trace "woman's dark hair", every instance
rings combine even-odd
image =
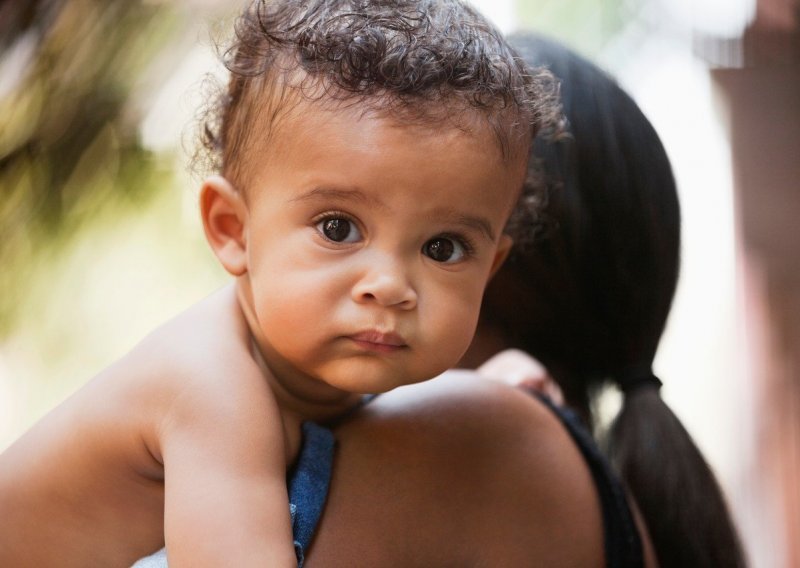
[[[679,270],[680,215],[675,183],[668,157],[654,129],[631,98],[602,70],[558,44],[529,34],[510,38],[529,65],[548,67],[561,82],[562,107],[568,123],[566,135],[554,140],[536,139],[529,167],[547,187],[543,235],[534,244],[517,248],[488,286],[481,318],[484,325],[503,336],[507,344],[529,352],[544,364],[563,389],[568,402],[591,423],[591,398],[607,380],[616,381],[625,393],[623,406],[609,432],[609,455],[642,511],[661,567],[744,566],[743,552],[716,479],[684,427],[659,396],[659,383],[650,370],[671,305]]]
[[[255,0],[243,11],[235,27],[235,37],[224,58],[230,77],[227,87],[212,99],[204,116],[201,140],[207,165],[234,180],[241,174],[241,153],[254,139],[253,124],[266,127],[266,137],[260,130],[257,135],[266,139],[284,112],[299,99],[353,106],[365,112],[376,111],[389,114],[405,122],[441,123],[450,120],[460,127],[471,127],[470,119],[481,117],[494,132],[504,155],[526,150],[533,132],[558,118],[557,96],[550,73],[531,70],[484,17],[460,0]]]

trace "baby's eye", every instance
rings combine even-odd
[[[455,239],[447,237],[436,237],[424,243],[422,252],[436,262],[445,263],[454,263],[463,260],[466,256],[468,252],[464,244]]]
[[[350,243],[359,241],[361,237],[360,233],[354,223],[346,218],[338,217],[329,217],[318,222],[316,226],[317,230],[328,240],[339,243]]]

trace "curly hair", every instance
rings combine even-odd
[[[223,58],[230,75],[229,86],[211,101],[202,118],[200,161],[237,183],[243,172],[239,155],[253,140],[253,124],[267,127],[267,140],[281,117],[299,100],[311,100],[329,105],[345,105],[419,124],[437,124],[448,121],[463,128],[465,116],[482,118],[493,130],[504,157],[527,150],[530,139],[539,129],[558,122],[557,85],[547,70],[532,71],[482,15],[458,0],[260,0],[252,2],[242,13],[235,26],[235,39]]]

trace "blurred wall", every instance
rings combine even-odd
[[[754,460],[747,474],[751,489],[744,507],[751,513],[743,521],[743,529],[760,537],[753,540],[757,557],[773,566],[800,566],[800,372],[800,160],[800,28],[798,4],[790,11],[791,2],[762,2],[758,18],[743,37],[743,67],[716,70],[712,73],[720,92],[731,141],[733,159],[741,281],[743,348],[747,356],[747,379],[753,384],[756,423]]]

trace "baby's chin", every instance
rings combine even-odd
[[[360,394],[379,394],[388,392],[403,386],[416,384],[430,380],[445,373],[447,369],[440,366],[428,369],[415,369],[411,370],[395,369],[389,371],[378,362],[372,361],[367,361],[354,364],[342,365],[333,373],[328,373],[319,378],[330,386],[349,393]]]

